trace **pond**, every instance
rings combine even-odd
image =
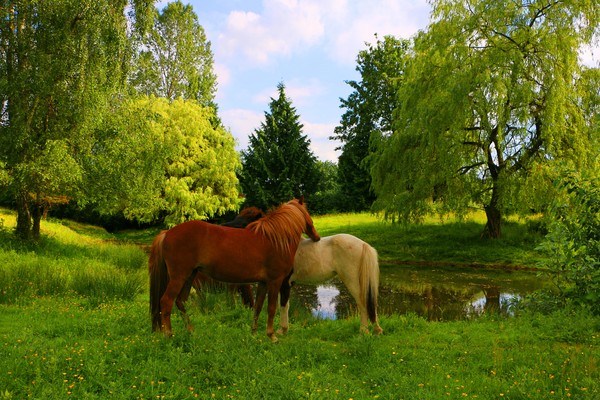
[[[380,288],[378,314],[383,315],[414,313],[432,321],[442,321],[472,318],[491,311],[507,315],[511,315],[514,302],[525,295],[548,285],[547,278],[538,276],[537,272],[509,269],[474,267],[438,266],[411,266],[392,264],[381,264]],[[336,278],[319,286],[303,285],[297,284],[292,288],[291,313],[294,306],[304,306],[317,318],[331,319],[344,318],[357,313],[356,304],[342,282]]]

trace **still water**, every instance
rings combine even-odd
[[[381,264],[381,270],[378,314],[384,315],[414,313],[432,321],[454,320],[472,318],[487,312],[497,312],[510,315],[512,306],[516,300],[529,293],[547,286],[548,280],[531,271],[512,270],[489,268],[412,266]],[[342,282],[336,278],[319,286],[303,285],[295,285],[292,289],[291,307],[304,306],[317,318],[335,319],[357,314],[356,304]]]

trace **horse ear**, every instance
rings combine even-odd
[[[299,199],[298,200],[301,205],[305,204],[304,203],[304,195],[301,195]]]

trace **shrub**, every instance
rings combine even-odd
[[[560,197],[550,209],[549,216],[551,221],[548,228],[548,233],[539,247],[548,257],[543,261],[543,265],[551,272],[562,297],[580,303],[589,305],[594,313],[600,314],[600,181],[597,177],[587,177],[577,173],[569,173],[564,176],[559,184],[564,196]]]

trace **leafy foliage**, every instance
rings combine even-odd
[[[533,208],[539,209],[548,198],[548,166],[554,163],[568,164],[576,168],[587,168],[593,157],[592,119],[579,106],[589,95],[579,81],[584,71],[578,60],[578,49],[598,32],[600,17],[596,1],[534,2],[500,2],[493,0],[462,2],[439,0],[432,2],[434,22],[416,37],[410,53],[404,80],[398,91],[398,107],[392,136],[380,138],[379,151],[373,169],[373,186],[378,197],[374,207],[390,216],[410,221],[418,220],[428,213],[453,211],[462,214],[475,205],[486,210],[487,222],[484,233],[490,237],[500,237],[502,216],[508,212],[528,212]]]
[[[341,108],[346,109],[332,139],[342,142],[341,148],[342,152],[339,158],[339,179],[342,193],[344,197],[343,210],[350,211],[361,211],[369,208],[375,199],[372,190],[368,159],[372,152],[370,148],[370,139],[372,135],[383,136],[391,135],[392,129],[393,110],[396,106],[396,88],[401,84],[404,67],[405,53],[408,47],[408,41],[397,39],[391,36],[385,36],[383,40],[378,39],[376,45],[368,45],[367,49],[358,53],[356,70],[361,74],[361,82],[346,81],[354,90],[347,99],[341,99]]]
[[[170,226],[192,219],[206,219],[211,216],[220,215],[228,211],[237,210],[239,206],[238,181],[236,173],[240,166],[239,155],[235,149],[235,141],[232,135],[220,126],[214,127],[212,123],[216,114],[212,108],[200,107],[194,102],[181,100],[177,100],[169,104],[163,98],[153,103],[155,111],[166,117],[169,122],[165,126],[166,141],[175,146],[175,157],[169,159],[166,169],[167,179],[164,191],[167,215],[164,221]]]
[[[167,159],[176,157],[176,149],[174,144],[167,139],[166,129],[171,123],[166,115],[160,113],[156,110],[159,100],[146,98],[137,100],[129,100],[118,104],[114,111],[107,115],[102,126],[95,130],[93,136],[93,150],[85,160],[85,197],[78,203],[104,216],[122,215],[125,219],[141,222],[155,222],[160,210],[165,209],[165,202],[162,193],[164,189]]]
[[[577,173],[571,173],[565,175],[559,184],[564,193],[554,204],[550,211],[551,222],[549,226],[549,232],[545,240],[539,247],[547,256],[543,266],[549,269],[564,298],[573,300],[590,306],[596,314],[600,314],[600,178],[583,176]]]
[[[232,135],[220,127],[213,127],[214,109],[203,107],[194,101],[176,100],[170,103],[166,99],[150,97],[128,102],[123,105],[108,123],[106,129],[98,132],[94,153],[87,166],[88,197],[94,199],[97,208],[107,214],[121,212],[129,219],[150,223],[159,217],[170,226],[192,219],[205,219],[237,209],[239,205],[236,171],[240,164],[239,158]]]
[[[299,123],[299,117],[285,93],[285,86],[281,82],[278,86],[279,96],[269,104],[270,112],[265,112],[265,120],[255,132],[250,135],[248,149],[242,152],[242,162],[243,168],[240,174],[240,182],[246,198],[245,205],[250,206],[256,206],[265,210],[294,198],[304,195],[310,200],[310,196],[318,190],[318,171],[316,165],[316,158],[309,148],[310,140],[302,132],[303,125]]]
[[[15,0],[4,2],[0,10],[0,100],[2,104],[0,124],[0,164],[4,169],[4,180],[8,180],[6,188],[16,202],[19,216],[16,231],[23,239],[38,238],[41,217],[55,196],[81,196],[82,177],[81,156],[90,150],[89,132],[102,120],[102,114],[123,81],[123,69],[128,59],[125,10],[127,1],[91,0],[69,1]],[[146,15],[147,2],[135,1],[131,10],[136,15]]]
[[[318,189],[311,198],[310,205],[311,214],[325,214],[339,212],[344,208],[345,199],[341,192],[340,185],[341,187],[338,171],[338,165],[330,161],[317,161],[317,167],[319,178],[320,176]]]
[[[178,0],[167,4],[163,10],[155,15],[153,27],[136,41],[136,55],[134,63],[136,67],[130,79],[133,86],[138,92],[147,95],[154,95],[172,100],[177,98],[192,99],[197,101],[204,106],[209,106],[216,108],[214,97],[216,89],[216,76],[213,71],[213,57],[210,44],[202,27],[199,23],[191,5],[185,5]]]

